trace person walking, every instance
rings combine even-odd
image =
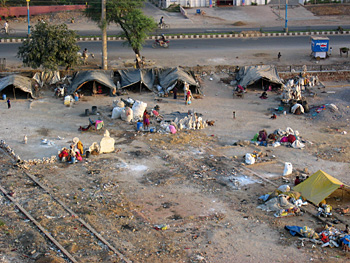
[[[281,55],[280,51],[278,54],[278,61],[280,61]]]
[[[12,108],[11,107],[11,102],[9,98],[7,101],[8,109]]]
[[[5,33],[8,34],[9,24],[7,19],[4,24]]]

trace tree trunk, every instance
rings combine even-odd
[[[141,67],[142,69],[142,61],[140,53],[141,52],[137,49],[133,49],[136,57],[136,68],[140,69]]]
[[[102,0],[102,12],[101,16],[102,34],[102,69],[106,70],[108,69],[107,50],[107,31],[106,12],[106,0]]]

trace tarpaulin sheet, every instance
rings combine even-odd
[[[336,190],[341,187],[349,188],[349,186],[344,185],[342,182],[321,170],[319,170],[307,179],[301,183],[294,187],[294,191],[300,192],[303,197],[308,200],[312,202],[313,204],[318,205],[319,203],[330,195]]]
[[[160,86],[161,86],[165,89],[173,85],[176,81],[187,82],[190,86],[194,86],[198,87],[199,86],[195,79],[190,72],[188,72],[183,69],[179,67],[175,67],[177,68],[159,69],[159,74],[158,72]]]
[[[272,65],[260,65],[256,66],[246,66],[242,67],[236,75],[236,79],[239,85],[240,85],[246,88],[250,85],[254,84],[257,80],[263,79],[276,84],[282,85],[283,83],[278,74],[276,67]]]
[[[149,90],[154,91],[153,88],[155,80],[155,76],[154,69],[132,69],[128,70],[118,70],[118,72],[121,77],[121,88],[125,88],[129,86],[137,83],[140,82],[146,86]]]
[[[0,91],[11,85],[12,85],[16,88],[20,89],[25,92],[29,93],[32,98],[34,98],[34,96],[32,86],[32,80],[29,78],[24,76],[18,75],[10,75],[0,79]]]
[[[73,94],[78,89],[85,83],[91,81],[95,81],[111,89],[112,90],[116,89],[116,85],[114,83],[113,78],[114,74],[113,71],[105,71],[97,70],[95,71],[80,71],[76,73],[72,80],[72,82],[68,89],[68,94]]]

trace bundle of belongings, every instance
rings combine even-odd
[[[262,130],[255,134],[254,139],[253,137],[252,141],[254,144],[262,146],[266,146],[270,145],[274,147],[279,147],[277,146],[284,145],[289,146],[298,149],[300,149],[305,147],[305,141],[303,141],[299,135],[299,132],[294,130],[289,127],[285,130],[285,131],[280,129],[276,130],[272,133],[268,134],[266,130]]]
[[[160,123],[160,131],[169,132],[173,134],[177,132],[175,131],[186,129],[193,130],[206,128],[208,126],[207,122],[203,120],[203,119],[199,113],[189,111],[187,114],[180,114],[173,113],[173,116],[177,116],[173,119],[167,119],[165,115],[165,117]]]
[[[81,131],[97,131],[101,130],[104,126],[104,122],[103,121],[99,119],[95,121],[91,120],[91,118],[89,118],[89,125],[85,126],[80,126],[78,130]]]
[[[275,212],[274,216],[280,218],[280,217],[295,216],[301,216],[305,212],[301,208],[302,205],[307,205],[307,202],[302,201],[300,193],[293,191],[291,191],[289,185],[283,185],[274,191],[274,192],[260,196],[258,200],[262,204],[258,206],[258,208],[268,212]]]
[[[285,85],[282,85],[282,92],[281,99],[283,103],[287,104],[292,100],[302,100],[302,92],[307,88],[309,88],[320,84],[319,80],[317,76],[307,76],[305,77],[297,76],[288,80],[287,80]]]
[[[65,147],[61,149],[58,153],[59,160],[62,162],[76,163],[78,161],[82,161],[82,157],[84,153],[83,145],[79,138],[75,137],[73,139],[69,149]]]
[[[322,247],[328,246],[332,248],[337,247],[341,247],[343,251],[349,251],[350,237],[350,230],[348,224],[343,232],[333,226],[327,225],[323,228],[318,231],[315,230],[306,226],[301,227],[299,226],[288,226],[288,225],[284,228],[289,231],[292,236],[298,235],[302,237],[307,238],[311,241],[316,244],[322,245]]]

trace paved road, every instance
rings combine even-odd
[[[147,41],[141,53],[148,59],[159,61],[159,65],[186,65],[191,66],[199,64],[203,65],[211,63],[228,64],[240,63],[240,59],[244,59],[248,64],[255,63],[261,55],[261,62],[272,61],[280,50],[284,59],[280,63],[289,59],[294,60],[299,56],[302,61],[299,63],[305,63],[309,61],[310,47],[309,37],[305,36],[296,36],[294,37],[276,37],[254,38],[244,38],[240,39],[236,38],[228,39],[187,39],[171,40],[169,49],[160,48],[152,49],[152,41]],[[131,60],[135,57],[131,48],[122,45],[122,41],[108,41],[108,55],[109,63],[116,63],[121,60]],[[0,57],[5,57],[9,64],[20,64],[20,60],[15,55],[20,44],[15,43],[13,44],[1,44]],[[350,46],[350,35],[336,35],[329,36],[331,45],[334,51],[334,56],[338,54],[339,47]],[[79,42],[82,49],[86,47],[91,52],[95,54],[95,60],[98,65],[101,60],[101,41],[94,41],[92,42]],[[349,61],[349,59],[343,58]]]

